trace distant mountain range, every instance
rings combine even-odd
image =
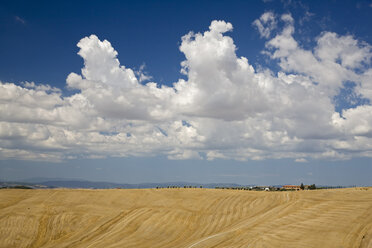
[[[32,178],[30,179],[26,179],[15,182],[0,182],[0,187],[11,187],[23,185],[33,188],[83,188],[106,189],[115,188],[136,189],[147,188],[166,187],[171,186],[182,187],[187,186],[208,188],[223,187],[240,187],[255,186],[253,185],[243,185],[232,183],[213,183],[205,184],[201,183],[179,182],[153,183],[126,184],[124,183],[100,182],[89,181],[74,179],[50,178]]]

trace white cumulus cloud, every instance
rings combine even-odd
[[[262,37],[269,38],[272,31],[276,28],[277,22],[275,16],[273,12],[264,12],[266,13],[262,14],[260,18],[255,20],[253,23],[253,24],[258,30],[261,36]]]
[[[186,57],[181,63],[181,70],[187,77],[174,82],[171,86],[159,85],[143,72],[144,68],[137,71],[121,65],[117,57],[118,53],[107,40],[100,40],[95,34],[81,39],[78,45],[84,64],[80,74],[70,73],[66,78],[67,87],[78,91],[70,97],[62,97],[62,90],[46,85],[37,85],[31,82],[19,84],[0,82],[0,159],[8,158],[56,161],[73,158],[144,156],[164,155],[171,159],[223,159],[252,160],[291,158],[298,162],[305,162],[309,159],[347,159],[357,156],[372,156],[372,109],[367,100],[363,105],[343,109],[341,113],[335,111],[335,99],[346,82],[355,82],[354,93],[372,102],[371,46],[349,35],[342,36],[332,32],[324,32],[315,38],[316,44],[311,50],[304,49],[294,37],[296,23],[290,14],[279,16],[271,12],[266,12],[253,23],[262,37],[266,38],[264,54],[277,63],[281,69],[277,74],[262,65],[256,70],[246,57],[237,55],[237,48],[228,33],[233,30],[233,24],[223,21],[212,21],[207,31],[200,33],[191,32],[183,36],[179,49]],[[281,21],[283,28],[277,29]]]

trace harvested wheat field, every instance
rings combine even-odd
[[[306,191],[298,192],[262,192],[204,189],[189,189],[87,190],[56,189],[52,190],[0,190],[0,247],[152,247],[253,247],[335,247],[339,248],[354,247],[372,247],[372,188],[355,188],[349,189]]]

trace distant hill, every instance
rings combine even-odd
[[[158,187],[165,188],[169,186],[183,187],[186,186],[209,188],[223,187],[238,188],[243,187],[258,186],[254,184],[246,184],[246,185],[231,183],[207,183],[209,184],[201,183],[179,182],[151,183],[128,184],[124,183],[102,182],[89,181],[80,179],[52,178],[41,178],[33,178],[25,179],[17,181],[12,181],[0,182],[0,188],[12,187],[21,186],[26,186],[32,188],[83,188],[106,189],[118,188],[133,189],[137,189],[154,188]],[[319,188],[347,188],[356,187],[355,185],[345,186],[315,185]],[[283,185],[266,185],[279,188]]]

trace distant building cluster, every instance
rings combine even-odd
[[[301,187],[297,185],[284,185],[283,184],[282,189],[287,190],[297,190],[295,191],[300,190],[301,190]]]

